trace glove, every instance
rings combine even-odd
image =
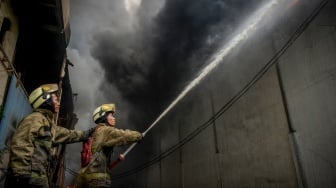
[[[95,130],[95,127],[94,127],[92,128],[91,128],[87,130],[84,131],[84,137],[87,139],[92,135]]]
[[[142,140],[145,136],[145,134],[143,133],[141,133],[141,139],[136,142],[139,144],[143,141]]]

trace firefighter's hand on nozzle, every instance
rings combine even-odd
[[[121,162],[122,161],[125,159],[124,155],[120,154],[118,158]]]

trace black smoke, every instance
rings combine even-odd
[[[146,115],[145,125],[149,125],[153,119],[161,113],[169,104],[193,78],[197,72],[201,70],[209,58],[223,41],[229,40],[230,35],[243,20],[254,10],[259,6],[262,0],[168,0],[164,4],[156,16],[150,20],[145,20],[146,11],[148,11],[148,3],[143,0],[138,13],[138,27],[133,31],[120,33],[109,31],[103,31],[94,35],[94,44],[91,50],[92,56],[98,61],[105,71],[105,81],[102,82],[101,89],[104,90],[106,84],[113,84],[119,91],[124,100],[128,101],[135,108],[137,116],[132,116],[134,122],[140,122],[144,123],[143,115]]]

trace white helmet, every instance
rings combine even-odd
[[[99,120],[106,115],[107,112],[111,112],[114,113],[115,111],[115,104],[112,103],[108,104],[103,104],[95,109],[92,115],[94,123],[98,123],[98,119]]]
[[[46,101],[51,98],[51,93],[58,91],[58,85],[56,84],[44,84],[37,88],[33,91],[31,93],[29,97],[29,101],[34,110],[38,108]]]

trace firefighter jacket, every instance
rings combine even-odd
[[[88,135],[83,131],[70,130],[56,125],[52,119],[53,115],[51,111],[43,109],[37,109],[22,120],[12,138],[10,149],[10,158],[8,168],[8,176],[29,179],[29,184],[45,187],[49,187],[48,180],[48,170],[52,154],[53,147],[59,144],[64,144],[82,141],[88,138]]]
[[[91,150],[93,155],[92,159],[88,165],[80,169],[76,181],[77,187],[82,188],[108,187],[112,186],[111,185],[110,175],[109,173],[110,155],[112,154],[114,146],[120,146],[130,144],[134,142],[140,141],[142,138],[142,134],[137,131],[119,129],[104,123],[102,123],[97,125],[95,132],[92,135],[93,138]]]

